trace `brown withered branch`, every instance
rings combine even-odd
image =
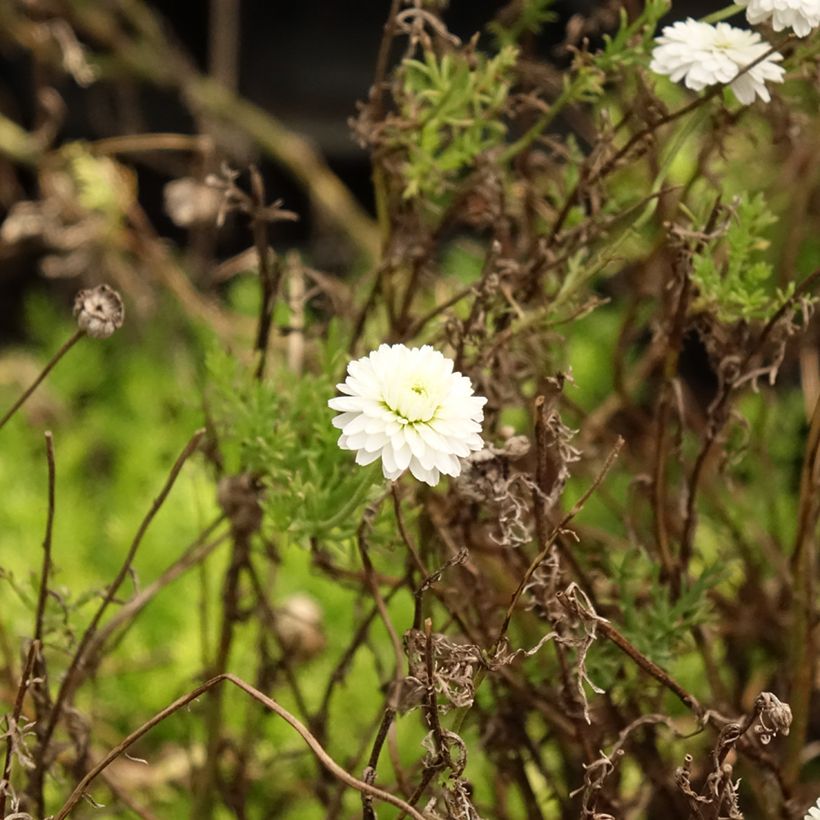
[[[607,457],[603,466],[590,486],[576,502],[568,513],[564,515],[558,525],[549,530],[542,522],[540,532],[539,544],[540,550],[530,564],[514,592],[497,637],[495,645],[496,649],[503,641],[521,596],[541,563],[548,557],[555,541],[565,531],[567,526],[580,511],[604,479],[615,460],[623,445],[623,440],[619,440]],[[535,503],[536,519],[540,514],[541,504]]]
[[[616,741],[608,752],[601,752],[599,759],[592,763],[584,765],[584,785],[571,792],[569,796],[582,795],[581,820],[616,820],[612,814],[597,811],[597,803],[608,777],[613,774],[625,754],[624,748],[633,732],[644,726],[664,725],[676,734],[670,718],[663,714],[646,715],[636,719],[621,731]]]
[[[637,646],[609,559],[635,551],[660,570],[657,583],[671,607],[701,564],[695,546],[698,514],[722,502],[705,488],[741,394],[792,361],[787,342],[820,274],[811,274],[764,328],[743,322],[720,357],[719,322],[692,314],[691,253],[726,228],[728,208],[717,204],[704,225],[693,223],[691,196],[702,181],[713,191],[714,160],[731,158],[739,118],[760,118],[775,133],[784,175],[811,179],[816,150],[784,102],[738,110],[717,104],[721,86],[671,111],[644,75],[616,71],[605,79],[622,116],[612,124],[602,106],[564,102],[560,72],[534,58],[527,33],[504,115],[509,135],[453,178],[441,205],[403,196],[402,157],[385,139],[387,120],[409,130],[419,124],[397,104],[403,90],[391,70],[391,56],[455,58],[473,66],[483,59],[476,39],[463,43],[448,31],[438,2],[391,0],[369,98],[353,125],[357,138],[372,149],[377,224],[367,217],[306,141],[198,70],[145,2],[128,0],[92,10],[72,1],[0,4],[0,37],[31,53],[41,87],[56,69],[84,82],[122,76],[176,93],[208,135],[122,134],[90,145],[93,156],[183,152],[186,160],[212,163],[232,148],[219,134],[225,126],[290,170],[326,220],[370,260],[362,277],[303,272],[317,286],[303,293],[300,367],[319,360],[317,340],[332,317],[346,321],[351,352],[379,340],[449,345],[460,369],[486,397],[485,450],[468,458],[458,479],[430,491],[410,484],[390,485],[396,530],[382,542],[370,510],[353,523],[349,551],[332,535],[310,541],[312,582],[343,587],[355,601],[350,634],[332,652],[315,704],[310,696],[318,666],[303,669],[277,630],[280,554],[265,526],[256,475],[219,476],[220,515],[159,577],[112,611],[141,534],[79,643],[52,705],[41,647],[46,598],[69,610],[49,585],[55,461],[48,438],[49,506],[33,639],[23,672],[1,623],[0,642],[10,703],[1,807],[44,813],[42,779],[55,768],[77,785],[56,820],[71,813],[97,777],[105,777],[116,798],[148,818],[110,764],[153,727],[202,696],[206,742],[191,755],[197,820],[227,807],[239,818],[253,814],[252,793],[270,767],[257,702],[289,722],[316,756],[318,770],[275,797],[313,798],[330,820],[349,815],[344,791],[359,790],[364,820],[372,820],[382,799],[404,816],[454,819],[517,816],[522,804],[529,820],[545,820],[547,799],[565,816],[602,820],[652,802],[678,820],[742,816],[733,755],[767,779],[743,778],[759,807],[770,797],[787,806],[801,777],[812,712],[815,541],[820,403],[811,422],[801,470],[796,536],[791,554],[772,532],[716,515],[741,554],[742,588],[707,592],[718,618],[693,634],[710,686],[699,687]],[[202,593],[203,684],[157,714],[105,755],[96,747],[110,727],[86,726],[72,700],[159,591],[205,560],[229,539],[232,551],[214,613]],[[262,296],[253,329],[256,378],[267,377],[275,305],[286,269],[268,241],[270,222],[295,216],[269,201],[261,175],[251,168],[247,191],[227,167],[212,179],[224,206],[248,217],[253,248],[221,265],[206,252],[201,261],[220,270],[216,281],[256,263]],[[127,213],[128,251],[147,260],[191,315],[235,334],[213,297],[195,288],[137,201]],[[547,376],[566,368],[573,324],[606,303],[621,322],[612,350],[593,338],[595,366],[612,367],[613,389],[590,407],[574,398],[571,378]],[[50,106],[31,134],[0,116],[0,154],[33,170],[58,158],[59,101],[53,88]],[[691,174],[677,185],[663,184],[665,134],[698,108],[712,116]],[[656,713],[670,692],[718,736],[713,750],[694,751],[678,772],[660,726],[678,736],[670,717]],[[795,715],[790,734],[788,707],[764,692],[747,718],[731,722],[706,706],[738,714],[748,694],[750,646],[786,679]],[[349,671],[368,651],[379,683],[366,707],[337,724]],[[646,686],[598,687],[597,649],[609,641]],[[717,389],[700,403],[696,381],[682,372],[692,334],[706,347]],[[239,733],[226,721],[225,680],[250,696]],[[574,17],[566,36],[580,62],[590,57],[582,33],[602,33],[595,20]],[[4,424],[81,335],[105,326],[92,313],[0,424]],[[450,250],[466,249],[476,262],[471,284],[453,278],[443,260]],[[657,188],[620,201],[619,174],[658,180]],[[578,518],[592,495],[616,523],[611,529]],[[417,720],[426,736],[409,764],[401,729]],[[763,743],[776,733],[788,734],[785,765]],[[31,761],[35,776],[16,794],[8,780]],[[633,604],[642,618],[655,577],[648,573]],[[473,792],[467,744],[488,782]],[[622,478],[653,491],[622,502]],[[496,21],[514,25],[526,4],[511,2]],[[573,506],[563,494],[569,478],[587,490]],[[618,769],[627,756],[643,777],[636,786]],[[595,19],[618,20],[617,4],[608,2]],[[281,690],[296,703],[294,716],[273,699]],[[534,436],[521,436],[521,418],[533,419]],[[240,656],[240,634],[253,649],[250,662]],[[275,765],[287,765],[298,751],[276,754]],[[619,455],[617,480],[604,480]],[[719,560],[730,553],[720,530]],[[809,196],[799,205],[814,217]]]
[[[85,795],[89,786],[98,775],[151,729],[198,698],[225,682],[232,684],[287,722],[303,739],[326,769],[344,784],[379,800],[395,806],[417,820],[427,820],[424,816],[404,801],[385,791],[362,781],[349,774],[332,759],[308,729],[294,716],[275,701],[234,675],[227,673],[211,679],[175,701],[132,732],[91,769],[79,783],[62,807],[54,816],[53,820],[64,820]]]
[[[18,398],[0,420],[0,429],[8,422],[42,382],[56,365],[81,338],[85,335],[83,331],[78,329],[59,349],[49,361],[35,380]]]
[[[52,357],[29,387],[28,386],[0,420],[0,430],[9,421],[45,379],[51,371],[79,340],[86,335],[96,339],[106,338],[122,326],[124,318],[124,308],[121,296],[113,289],[106,285],[100,285],[92,289],[78,292],[75,299],[74,314],[78,325],[77,329]]]
[[[5,738],[6,738],[4,763],[0,782],[0,816],[6,817],[6,802],[9,795],[12,799],[12,811],[17,812],[19,805],[11,785],[11,774],[13,758],[16,756],[28,766],[33,765],[32,758],[26,739],[26,734],[32,734],[32,726],[21,721],[24,700],[29,687],[33,685],[32,675],[34,671],[37,657],[41,650],[40,641],[34,640],[30,643],[11,714],[6,715]]]
[[[205,182],[223,194],[216,224],[222,224],[227,214],[234,210],[241,212],[249,217],[253,235],[259,273],[261,296],[255,343],[258,359],[255,375],[259,380],[264,376],[274,311],[283,271],[282,261],[272,250],[269,239],[269,225],[276,222],[298,220],[298,214],[282,208],[280,199],[268,205],[263,177],[255,166],[250,167],[250,195],[237,185],[238,173],[225,165],[220,175],[211,175]]]
[[[722,817],[727,817],[731,820],[743,820],[739,799],[739,780],[733,780],[733,767],[727,758],[748,731],[752,730],[761,743],[766,744],[779,734],[788,735],[792,721],[792,713],[788,704],[783,703],[770,692],[764,692],[757,697],[752,711],[741,721],[728,723],[721,729],[711,755],[711,768],[699,793],[695,791],[691,783],[693,758],[687,754],[683,765],[677,769],[675,776],[678,787],[686,797],[693,815],[700,820],[717,820]]]
[[[141,522],[118,573],[106,590],[104,597],[78,643],[55,697],[43,729],[37,733],[38,743],[35,772],[32,783],[35,793],[35,799],[40,811],[44,816],[42,786],[46,768],[50,765],[49,749],[52,738],[59,723],[89,660],[88,649],[96,633],[100,621],[129,573],[133,560],[145,534],[157,513],[164,503],[185,463],[197,449],[205,431],[198,430],[182,451],[172,467],[164,485]]]

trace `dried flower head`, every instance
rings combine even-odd
[[[738,0],[738,4],[746,8],[746,15],[749,22],[754,25],[764,22],[769,22],[774,30],[778,32],[790,27],[798,37],[804,37],[810,34],[813,28],[820,26],[820,2],[816,0]]]
[[[470,378],[454,371],[454,362],[428,345],[418,348],[407,348],[404,344],[383,345],[368,355],[349,364],[345,382],[336,386],[345,395],[329,400],[329,406],[340,413],[332,423],[342,431],[338,444],[343,449],[357,451],[356,464],[367,465],[381,458],[383,473],[387,479],[396,480],[407,468],[418,479],[434,487],[442,474],[458,477],[462,468],[460,459],[482,448],[481,425],[486,398],[475,396]]]
[[[76,318],[79,329],[91,337],[100,339],[109,337],[122,326],[125,313],[123,301],[118,292],[107,285],[103,284],[92,289],[80,291],[75,298],[73,314]]]
[[[206,183],[190,177],[171,180],[164,188],[164,207],[174,224],[183,228],[205,225],[215,225],[221,208],[223,198],[222,193]]]
[[[768,743],[779,734],[788,735],[792,721],[792,713],[789,705],[781,701],[771,692],[762,692],[756,700],[755,708],[758,718],[758,724],[754,727],[754,731],[764,745]]]
[[[690,19],[664,28],[652,53],[651,70],[670,77],[675,82],[683,81],[687,88],[697,91],[718,84],[728,84],[741,103],[750,105],[757,96],[766,102],[771,99],[765,81],[782,82],[786,71],[776,63],[784,59],[780,53],[774,53],[763,59],[770,47],[758,33],[733,27],[726,23],[719,23],[715,26]],[[743,70],[754,63],[753,67]]]
[[[323,626],[323,614],[319,603],[312,597],[303,593],[295,593],[284,600],[276,610],[274,626],[278,638],[283,648],[288,651],[293,659],[306,660],[315,656],[323,650],[326,642]]]

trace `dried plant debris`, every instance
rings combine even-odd
[[[500,447],[488,446],[462,460],[462,473],[454,483],[456,492],[466,500],[483,503],[485,510],[490,511],[489,519],[497,524],[497,531],[490,531],[490,537],[502,547],[514,548],[530,542],[532,538],[530,519],[530,498],[533,486],[531,478],[526,474],[514,470],[513,463],[523,458],[530,450],[530,440],[525,436],[512,436]]]
[[[751,729],[762,744],[766,745],[779,734],[788,735],[792,722],[792,713],[788,704],[781,702],[772,692],[763,692],[756,698],[753,710],[740,722],[728,722],[721,728],[711,756],[711,769],[706,776],[699,791],[693,786],[692,755],[686,754],[683,765],[675,771],[675,779],[679,789],[687,799],[694,815],[709,820],[719,820],[724,817],[730,820],[743,820],[744,816],[740,808],[740,778],[734,778],[733,766],[730,761],[732,753],[744,742],[746,733]]]
[[[483,655],[479,648],[469,643],[459,643],[440,633],[433,633],[431,639],[433,670],[433,687],[440,698],[439,708],[444,711],[454,708],[465,708],[472,705],[474,697],[475,675],[484,664]],[[407,711],[421,705],[429,684],[426,659],[427,647],[427,636],[420,630],[410,630],[404,635],[405,650],[408,661],[409,674],[403,681],[401,705],[402,711]]]
[[[333,147],[334,161],[262,106],[245,102],[218,58],[209,77],[172,36],[188,37],[182,9],[163,21],[157,1],[0,0],[0,47],[34,82],[0,78],[0,285],[8,299],[1,374],[0,489],[6,499],[0,531],[0,757],[0,819],[70,818],[83,800],[112,814],[216,816],[351,816],[357,791],[363,820],[394,813],[418,820],[655,820],[797,820],[817,794],[817,559],[820,361],[816,294],[820,281],[820,105],[818,0],[792,0],[788,13],[756,0],[729,9],[739,20],[666,22],[667,0],[562,5],[550,0],[499,2],[470,37],[459,4],[430,0],[345,4],[346,21],[384,5],[373,80],[351,126],[371,165],[354,192],[344,182],[353,168]],[[255,32],[220,22],[238,3],[213,3],[214,50],[246,59]],[[123,327],[125,301],[140,325],[127,344],[88,344]],[[189,133],[141,130],[156,103]],[[17,414],[41,384],[50,409]],[[129,751],[151,760],[135,778]],[[316,47],[287,53],[315,63]],[[17,311],[17,289],[37,291]],[[64,293],[76,294],[73,327]]]

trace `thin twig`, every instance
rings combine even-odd
[[[272,251],[270,247],[268,231],[269,225],[265,212],[266,204],[264,181],[259,170],[251,165],[250,172],[253,205],[252,220],[252,230],[258,261],[261,292],[255,347],[259,355],[255,376],[258,381],[264,376],[274,310],[282,273],[282,266],[278,257],[271,258]]]
[[[397,685],[402,677],[402,668],[404,661],[404,655],[401,641],[392,622],[383,597],[379,589],[372,562],[368,554],[365,533],[369,522],[366,515],[358,529],[357,536],[357,542],[365,574],[366,582],[370,590],[390,639],[395,657],[396,665],[394,672],[394,679]]]
[[[374,119],[379,119],[383,112],[382,102],[384,91],[384,84],[389,65],[390,49],[396,30],[396,20],[402,0],[391,0],[391,6],[384,27],[383,33],[378,52],[373,85],[371,91],[371,103],[374,109]]]
[[[703,710],[696,698],[692,695],[678,683],[665,671],[642,653],[630,642],[606,619],[598,618],[596,622],[596,628],[636,663],[641,669],[654,678],[679,697],[682,702],[698,716],[703,715]]]
[[[88,143],[88,148],[92,153],[108,155],[130,153],[143,153],[161,151],[175,151],[201,153],[213,152],[214,146],[212,138],[207,135],[193,135],[174,133],[144,133],[142,134],[131,134],[105,138]]]
[[[538,553],[529,566],[514,593],[512,597],[494,645],[492,655],[499,649],[505,637],[514,612],[524,590],[531,579],[533,574],[548,555],[556,539],[562,532],[573,518],[579,513],[594,491],[600,486],[623,446],[624,440],[619,437],[601,469],[590,486],[561,520],[559,524],[550,532]]]
[[[432,620],[428,618],[424,621],[426,685],[425,690],[425,708],[428,724],[433,736],[436,757],[434,765],[440,762],[444,762],[446,749],[439,717],[434,675],[435,671],[432,640]]]
[[[23,704],[26,692],[29,685],[36,658],[39,654],[41,646],[39,640],[33,640],[30,644],[25,664],[23,669],[11,715],[7,716],[6,737],[6,751],[2,779],[0,779],[0,817],[5,817],[6,799],[10,784],[10,778],[15,739],[18,731],[18,724],[22,711]]]
[[[374,783],[379,756],[396,714],[396,709],[388,704],[384,711],[371,751],[367,766],[364,772],[364,781],[372,785]],[[368,794],[362,793],[363,820],[377,820],[372,804],[372,797]]]
[[[48,431],[44,434],[45,438],[48,470],[48,507],[46,529],[43,544],[43,562],[40,577],[40,585],[35,620],[34,641],[42,642],[43,621],[48,591],[48,582],[51,565],[52,538],[55,510],[55,459],[52,433]]]
[[[333,760],[314,736],[299,720],[275,701],[233,674],[225,673],[211,679],[175,701],[131,733],[94,766],[80,781],[53,820],[64,820],[83,797],[88,787],[98,775],[140,738],[164,720],[224,681],[231,683],[286,721],[304,740],[322,764],[337,778],[348,786],[398,808],[417,820],[428,820],[424,816],[405,801],[379,788],[358,779],[347,772]]]
[[[52,434],[49,430],[45,434],[46,452],[48,471],[48,507],[46,527],[43,545],[43,560],[35,618],[34,641],[42,645],[45,612],[48,596],[48,587],[51,570],[52,537],[55,512],[55,495],[56,469]],[[47,718],[51,711],[50,696],[45,657],[42,652],[37,651],[34,661],[32,689],[35,712],[34,716],[35,724],[34,729],[38,744],[35,759],[41,760],[40,751]],[[38,766],[29,776],[29,793],[39,812],[44,814],[44,804],[43,785],[45,774],[43,766]]]
[[[332,695],[337,685],[341,683],[345,676],[356,652],[365,642],[371,625],[379,613],[379,607],[374,605],[360,624],[355,634],[334,668],[328,680],[319,710],[313,717],[310,722],[315,734],[324,740]],[[404,585],[406,579],[403,579],[387,593],[384,599],[387,604],[392,598]]]
[[[16,412],[26,401],[55,366],[70,349],[85,335],[84,331],[78,329],[60,348],[49,361],[33,383],[29,386],[0,420],[0,430],[5,425]]]
[[[97,631],[86,650],[87,657],[91,658],[101,651],[109,637],[121,626],[132,624],[137,616],[157,594],[190,569],[203,561],[228,538],[228,533],[223,533],[210,541],[206,540],[216,527],[224,521],[224,515],[220,515],[207,527],[176,561],[172,564],[157,578],[124,603],[105,625]]]
[[[119,588],[129,573],[132,562],[145,534],[153,519],[165,501],[186,461],[196,450],[205,433],[204,428],[196,431],[175,462],[164,485],[140,525],[117,575],[106,591],[104,598],[83,635],[64,676],[42,738],[39,753],[39,765],[42,767],[47,749],[66,702],[71,695],[78,674],[86,661],[86,651],[96,632],[97,627],[103,615],[113,600]]]

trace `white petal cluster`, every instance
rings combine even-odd
[[[810,807],[807,814],[804,816],[804,820],[820,820],[820,798],[818,798],[815,807]]]
[[[407,468],[418,479],[434,487],[441,475],[458,476],[461,471],[461,459],[482,448],[481,425],[486,398],[474,396],[471,379],[453,370],[454,362],[428,345],[418,348],[384,344],[364,358],[349,362],[346,381],[336,387],[345,395],[329,400],[329,406],[340,413],[332,423],[343,432],[338,441],[340,448],[356,451],[356,462],[363,466],[381,458],[383,474],[387,479],[396,480]]]
[[[820,26],[820,0],[737,0],[738,4],[746,8],[746,15],[749,22],[754,25],[764,22],[769,22],[775,31],[781,31],[789,27],[799,37],[806,37],[813,28]]]
[[[739,29],[722,22],[714,26],[690,18],[664,28],[653,51],[650,68],[657,73],[667,75],[675,82],[683,80],[687,88],[697,91],[719,83],[729,85],[741,103],[750,105],[757,96],[767,102],[771,99],[765,81],[782,82],[785,70],[777,64],[782,58],[782,54],[774,53],[740,75],[740,71],[763,56],[771,48],[757,32]]]

